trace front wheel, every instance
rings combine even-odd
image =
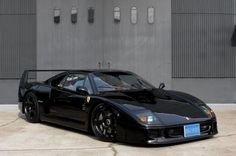
[[[36,123],[40,121],[39,107],[38,104],[37,98],[33,93],[29,93],[25,96],[24,101],[24,113],[27,121],[32,123]]]
[[[116,134],[117,120],[116,115],[113,110],[109,108],[103,104],[99,104],[99,105],[95,107],[92,113],[91,120],[91,126],[93,133],[94,131],[95,136],[104,141],[115,141]]]

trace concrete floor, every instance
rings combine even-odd
[[[47,124],[31,124],[25,121],[23,117],[18,114],[17,106],[0,106],[0,156],[33,156],[43,155],[50,156],[72,155],[79,156],[83,156],[87,155],[92,156],[119,156],[123,155],[132,156],[149,156],[158,155],[193,156],[202,156],[206,155],[209,156],[213,155],[220,156],[224,155],[231,156],[236,156],[236,105],[229,105],[222,107],[222,105],[213,106],[212,106],[216,113],[218,120],[219,134],[213,138],[193,142],[161,147],[139,147],[125,144],[101,142],[97,140],[92,136],[81,132],[68,129]]]

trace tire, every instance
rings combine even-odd
[[[27,121],[31,123],[36,123],[40,122],[40,118],[39,107],[38,103],[37,98],[34,93],[29,93],[25,96],[24,101],[24,113]]]
[[[99,104],[93,109],[91,117],[91,127],[94,134],[99,140],[110,142],[115,142],[116,140],[116,136],[117,130],[116,132],[117,122],[117,117],[113,110],[107,107],[103,104]]]

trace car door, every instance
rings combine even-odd
[[[70,73],[55,87],[52,88],[51,93],[51,98],[50,115],[70,120],[74,120],[78,121],[83,122],[86,120],[86,113],[84,109],[84,107],[86,96],[82,95],[80,95],[76,92],[76,88],[79,87],[84,87],[86,83],[87,84],[90,83],[88,77],[87,73]]]

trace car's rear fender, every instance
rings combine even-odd
[[[27,94],[32,93],[36,95],[37,98],[37,88],[40,86],[36,85],[36,86],[31,85],[27,90],[26,88],[24,94],[22,94],[22,99],[20,100],[18,106],[19,104],[18,108],[20,109],[21,113],[25,114],[23,113],[25,113],[24,110],[24,100],[27,95]]]

